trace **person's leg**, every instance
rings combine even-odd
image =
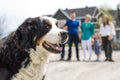
[[[101,50],[101,46],[98,46],[98,60],[100,61]]]
[[[100,54],[97,54],[97,58],[99,59],[100,58]]]
[[[82,40],[82,44],[83,52],[84,59],[83,60],[87,59],[86,58],[87,48],[86,41],[84,40]]]
[[[96,61],[100,61],[100,54],[96,54],[97,58]]]
[[[71,51],[72,47],[72,42],[73,44],[72,40],[69,40],[69,44],[68,42],[69,48],[69,49],[68,53],[69,51],[68,55],[68,59],[66,60],[71,60],[71,55],[72,49]]]
[[[89,60],[91,60],[92,52],[92,46],[91,37],[88,41],[87,39],[87,44],[89,55]]]
[[[76,57],[78,61],[80,60],[79,57],[79,42],[78,41],[74,41],[76,52]]]
[[[100,51],[101,47],[98,45],[94,44],[94,50],[97,57],[96,61],[100,61],[100,57],[101,49]]]
[[[43,80],[45,80],[45,76],[47,75],[44,75],[42,79]]]
[[[62,48],[61,60],[64,60],[65,50],[65,45],[62,45],[63,50]]]
[[[105,57],[106,57],[105,61],[109,60],[108,59],[108,55],[107,50],[108,52],[107,47],[107,37],[102,37],[102,40],[103,44],[102,44],[104,52],[105,52]]]
[[[108,41],[108,51],[109,57],[109,61],[113,61],[112,58],[112,41]]]
[[[99,61],[99,50],[98,45],[95,45],[94,43],[94,50],[97,58],[96,61]]]

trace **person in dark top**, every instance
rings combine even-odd
[[[72,47],[73,42],[75,45],[76,53],[77,61],[80,61],[79,56],[79,44],[78,46],[79,42],[79,31],[80,33],[79,21],[78,21],[74,18],[76,18],[76,14],[73,10],[70,14],[70,19],[66,21],[66,25],[65,23],[66,28],[68,31],[69,35],[69,39],[68,43],[69,47],[68,59],[66,60],[70,61],[71,59],[72,49],[71,51]]]
[[[64,61],[65,51],[65,45],[67,44],[62,44],[61,47],[63,48],[62,51],[60,59],[60,61]],[[66,30],[65,29],[65,25],[64,27],[65,23],[63,21],[60,27],[58,28]]]

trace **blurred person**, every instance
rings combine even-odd
[[[102,41],[100,35],[101,34],[96,33],[94,39],[94,50],[97,57],[96,61],[100,61],[101,49]]]
[[[103,47],[105,54],[106,59],[104,60],[107,61],[114,62],[114,60],[112,58],[112,45],[113,35],[115,35],[116,34],[114,26],[112,22],[110,22],[110,20],[108,16],[107,15],[103,15],[102,18],[102,24],[100,26],[100,32],[102,39],[103,43]]]
[[[64,60],[65,52],[65,45],[67,44],[63,44],[61,45],[63,49],[62,50],[61,56],[60,59],[62,62]],[[65,25],[65,23],[63,21],[60,27],[62,29],[66,30]]]
[[[92,52],[92,37],[94,34],[94,25],[91,21],[91,15],[90,14],[86,14],[85,16],[85,20],[86,21],[82,22],[81,28],[82,34],[82,45],[84,56],[83,62],[84,61],[86,60],[86,56],[87,50],[88,48],[89,56],[89,60],[91,60]]]
[[[74,43],[76,51],[76,55],[77,61],[80,61],[79,56],[79,31],[80,33],[79,21],[78,21],[74,18],[76,18],[76,14],[73,10],[70,14],[70,19],[68,20],[67,21],[65,25],[66,26],[66,30],[68,30],[69,36],[69,41],[68,42],[69,48],[68,53],[69,51],[67,61],[70,61],[71,60],[72,48],[72,44]]]

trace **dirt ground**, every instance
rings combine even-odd
[[[60,55],[52,55],[51,60],[49,64],[47,73],[46,78],[45,80],[120,80],[120,50],[118,51],[113,51],[113,60],[114,58],[115,62],[104,62],[103,60],[105,59],[104,54],[102,51],[101,58],[101,62],[95,62],[96,57],[93,51],[92,60],[93,61],[85,61],[87,62],[82,61],[83,59],[83,53],[81,49],[80,52],[80,56],[81,60],[80,62],[76,61],[75,52],[73,47],[73,52],[72,61],[68,62],[69,61],[59,61]],[[66,53],[65,58],[66,60],[68,52],[67,51],[68,49],[66,48]]]

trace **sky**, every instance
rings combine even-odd
[[[88,7],[91,6],[95,6],[99,7],[103,6],[107,6],[111,8],[116,9],[117,4],[120,3],[120,0],[0,0],[0,13],[5,14],[3,13],[8,14],[20,16],[31,16],[31,17],[44,15],[49,14],[53,14],[58,10],[56,9],[62,8],[60,9],[73,8],[78,8],[88,6]]]
[[[105,7],[109,7],[113,9],[116,9],[117,6],[120,2],[120,0],[0,0],[0,21],[3,18],[5,18],[5,24],[1,26],[0,25],[0,30],[2,26],[4,32],[5,30],[6,32],[11,31],[16,29],[18,25],[19,25],[23,22],[25,18],[29,17],[33,17],[45,15],[50,14],[55,14],[55,12],[59,9],[64,9],[69,8],[67,9],[76,8],[82,8],[87,6],[90,7],[95,6],[99,8],[103,6]]]

